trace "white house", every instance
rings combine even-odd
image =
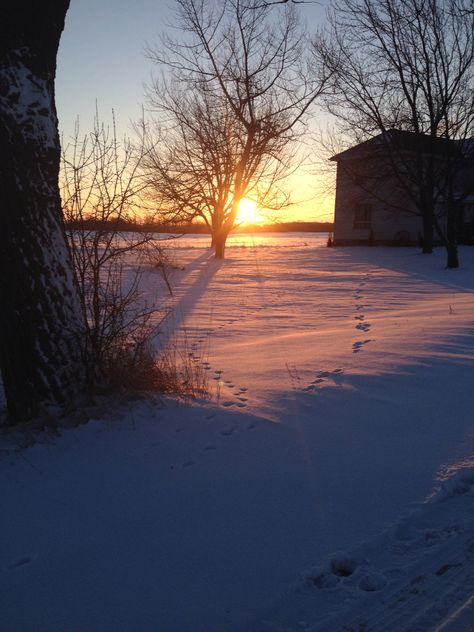
[[[381,244],[404,245],[418,245],[422,239],[423,231],[421,204],[424,198],[430,196],[440,225],[443,227],[447,196],[447,171],[456,175],[449,182],[454,182],[458,241],[470,243],[474,240],[474,161],[471,153],[466,154],[466,147],[473,148],[472,140],[465,141],[462,147],[458,142],[397,130],[389,130],[336,155],[331,158],[337,165],[336,197],[334,227],[334,245]]]

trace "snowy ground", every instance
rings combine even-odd
[[[0,547],[1,630],[210,632],[306,630],[368,632],[450,631],[474,629],[474,615],[470,599],[474,592],[474,414],[471,376],[474,357],[474,248],[461,250],[462,270],[444,270],[444,252],[422,257],[415,249],[363,248],[326,249],[323,235],[235,236],[222,263],[212,259],[203,237],[189,237],[173,245],[172,259],[185,267],[172,273],[176,296],[167,303],[172,310],[164,324],[163,341],[185,327],[188,350],[209,375],[214,400],[187,405],[150,399],[119,407],[108,416],[20,450],[3,440],[0,464],[2,520]],[[150,297],[163,294],[159,275],[153,271],[147,284]]]

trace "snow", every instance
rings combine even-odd
[[[213,259],[202,235],[170,241],[174,297],[167,298],[159,272],[150,269],[145,275],[148,298],[162,297],[162,345],[172,344],[180,333],[194,362],[208,374],[212,400],[181,403],[169,398],[150,398],[118,404],[104,416],[21,449],[9,440],[2,439],[1,475],[2,537],[0,544],[0,588],[2,596],[2,630],[143,630],[172,632],[338,630],[377,631],[464,630],[474,619],[474,430],[472,407],[474,249],[461,248],[461,270],[445,270],[443,250],[429,256],[404,248],[326,248],[323,234],[233,236],[223,263]]]
[[[23,138],[35,137],[48,149],[56,148],[57,131],[55,110],[52,106],[51,95],[47,80],[34,74],[21,60],[28,57],[28,51],[22,50],[13,51],[11,64],[1,69],[0,74],[5,86],[9,87],[8,93],[0,97],[1,108],[15,121],[15,127],[21,129]]]

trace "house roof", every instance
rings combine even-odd
[[[335,155],[330,158],[331,161],[336,161],[348,159],[360,159],[370,155],[381,149],[391,148],[395,150],[402,150],[421,151],[425,153],[432,153],[434,144],[436,152],[444,153],[447,151],[458,153],[461,146],[457,143],[463,143],[463,147],[467,146],[470,153],[474,139],[467,139],[464,141],[453,141],[448,139],[421,134],[402,130],[390,129],[372,138]]]

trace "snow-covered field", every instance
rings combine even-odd
[[[237,236],[230,241],[225,262],[213,260],[204,237],[194,236],[171,242],[172,260],[185,268],[173,270],[174,297],[167,300],[170,312],[163,325],[163,342],[185,328],[188,351],[209,376],[213,401],[185,404],[151,398],[118,406],[107,415],[21,450],[3,439],[0,463],[2,522],[0,548],[1,631],[117,631],[202,632],[250,631],[455,632],[474,628],[474,452],[473,362],[474,358],[474,248],[461,249],[461,270],[444,270],[444,251],[425,257],[415,249],[365,248],[325,248],[325,236],[306,234]],[[146,287],[150,298],[166,295],[158,272],[150,271]]]

